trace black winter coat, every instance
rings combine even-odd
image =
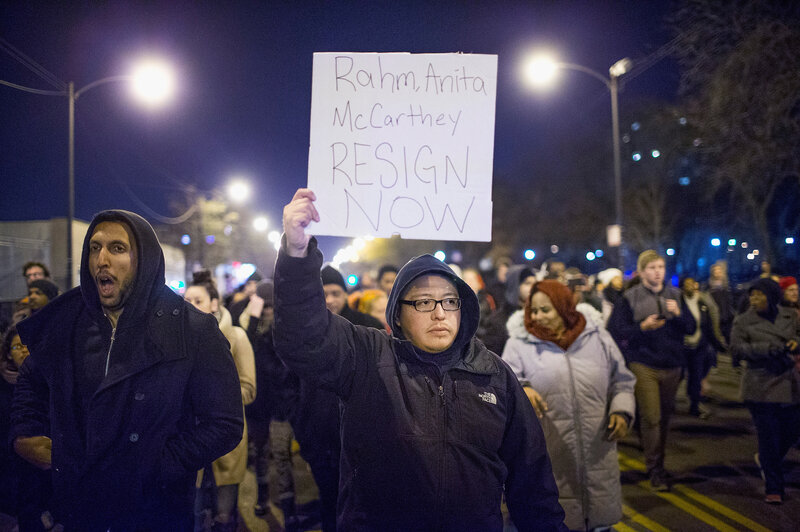
[[[607,324],[607,328],[622,352],[628,364],[634,362],[661,369],[685,367],[686,363],[683,341],[684,336],[694,333],[696,329],[696,323],[678,289],[667,285],[657,294],[652,292],[641,283],[625,291],[623,297],[617,301]],[[655,330],[642,331],[639,324],[650,314],[662,315],[666,320],[665,325]],[[680,316],[669,315],[666,311],[665,299],[673,299],[682,307]]]
[[[123,211],[107,211],[97,216],[88,229],[81,268],[81,286],[66,293],[17,327],[31,354],[20,370],[12,415],[12,437],[51,434],[55,514],[68,530],[182,530],[192,525],[193,484],[198,469],[234,448],[241,438],[243,428],[241,395],[237,373],[226,342],[213,316],[199,312],[164,285],[164,259],[152,228],[139,216]],[[95,285],[88,271],[88,243],[94,227],[102,221],[125,221],[133,230],[137,248],[137,276],[111,342],[112,326],[102,313]],[[86,377],[95,373],[98,361],[100,381],[92,393]],[[104,361],[108,360],[108,372],[103,374]],[[81,390],[90,390],[87,398]]]
[[[511,516],[519,530],[561,530],[563,516],[540,424],[512,370],[473,337],[478,323],[478,301],[472,290],[445,265],[431,256],[418,257],[402,268],[390,295],[387,316],[394,326],[399,295],[419,274],[434,273],[451,278],[463,300],[461,324],[454,345],[462,348],[462,358],[441,376],[437,366],[423,361],[396,328],[392,337],[384,332],[355,325],[326,311],[319,271],[323,258],[312,238],[306,259],[293,258],[280,251],[276,267],[275,341],[279,356],[302,377],[313,377],[338,394],[342,402],[342,447],[338,525],[341,530],[424,531],[429,530],[502,531],[501,499],[504,491]]]

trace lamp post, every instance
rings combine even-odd
[[[49,91],[30,88],[0,80],[0,84],[28,92],[52,96],[66,96],[68,100],[68,206],[66,236],[66,289],[73,288],[73,276],[72,227],[75,215],[75,177],[74,173],[75,145],[75,104],[79,97],[89,90],[98,86],[110,83],[121,82],[131,83],[135,96],[140,100],[150,104],[159,104],[166,100],[171,95],[173,87],[173,78],[167,67],[163,63],[148,61],[140,64],[131,75],[109,76],[90,83],[76,90],[74,82],[69,82],[65,91]]]
[[[618,93],[619,78],[631,69],[632,61],[628,58],[620,59],[609,68],[609,77],[582,65],[571,63],[557,62],[542,55],[533,59],[528,65],[527,71],[528,79],[536,85],[543,85],[551,82],[559,69],[575,70],[587,74],[603,83],[609,90],[611,98],[613,158],[615,197],[615,223],[620,232],[619,249],[619,267],[624,270],[624,241],[622,237],[623,210],[622,203],[621,160],[619,126]]]

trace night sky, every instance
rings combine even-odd
[[[76,110],[76,217],[87,220],[104,208],[124,208],[139,212],[152,221],[171,214],[168,200],[183,195],[188,184],[204,190],[223,186],[233,174],[248,177],[255,187],[250,209],[267,214],[274,228],[294,190],[305,184],[308,152],[312,53],[317,51],[442,53],[453,52],[499,54],[494,166],[496,179],[527,160],[547,162],[552,147],[569,135],[581,135],[588,123],[606,124],[610,134],[610,108],[606,87],[585,74],[566,71],[555,91],[537,94],[521,82],[519,65],[529,51],[544,46],[558,53],[561,61],[581,64],[604,73],[619,58],[643,59],[672,38],[664,20],[670,9],[666,2],[109,2],[0,2],[0,37],[64,82],[75,81],[76,89],[106,76],[126,73],[130,62],[143,54],[159,55],[178,69],[179,92],[173,102],[161,110],[146,110],[131,100],[123,84],[108,84],[90,90],[78,100]],[[67,100],[63,97],[36,95],[0,85],[0,173],[3,185],[0,220],[42,219],[67,215]],[[674,99],[678,77],[674,64],[665,59],[628,83],[620,96],[621,110],[638,98]],[[55,88],[0,50],[0,80],[50,91]]]

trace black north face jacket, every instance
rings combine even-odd
[[[393,325],[393,334],[354,325],[327,311],[319,275],[323,257],[312,237],[306,258],[294,258],[281,251],[276,265],[275,343],[279,355],[300,377],[314,378],[338,394],[342,402],[342,446],[338,524],[341,530],[422,531],[431,530],[502,531],[501,502],[503,491],[514,523],[521,530],[563,530],[564,513],[558,503],[558,495],[539,422],[512,370],[473,337],[479,320],[478,301],[472,290],[441,262],[429,255],[414,259],[401,268],[389,299],[386,316]],[[462,354],[455,366],[441,375],[436,365],[424,362],[394,324],[400,296],[412,280],[423,274],[439,274],[453,281],[462,297],[461,324],[454,343]]]
[[[17,326],[21,337],[31,352],[21,369],[12,409],[12,437],[47,435],[51,436],[55,514],[68,530],[192,530],[193,488],[197,470],[235,447],[242,437],[243,417],[239,380],[229,347],[213,316],[199,312],[164,285],[164,259],[154,231],[142,217],[125,211],[105,211],[95,217],[85,238],[81,267],[81,283]],[[112,339],[111,322],[104,316],[88,264],[88,243],[96,225],[104,221],[125,222],[136,238],[137,275]]]

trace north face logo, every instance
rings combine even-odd
[[[495,394],[494,394],[490,392],[483,392],[477,395],[484,401],[493,404],[497,404],[497,400]]]

